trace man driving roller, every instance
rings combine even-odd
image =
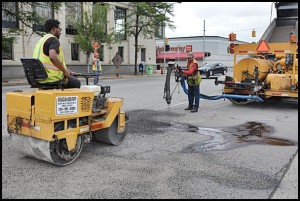
[[[66,67],[66,64],[62,48],[60,44],[59,39],[62,30],[59,26],[60,22],[57,20],[49,19],[44,23],[45,31],[48,33],[40,39],[37,43],[34,50],[33,57],[39,59],[44,66],[48,75],[47,79],[39,81],[41,83],[52,83],[56,82],[65,78],[65,82],[63,82],[64,88],[80,88],[81,82],[75,76],[74,78],[75,73],[70,70]]]

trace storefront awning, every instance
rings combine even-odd
[[[168,59],[187,59],[187,53],[185,52],[181,52],[179,53],[165,53],[165,58]],[[196,59],[203,58],[203,52],[193,52]],[[158,55],[157,53],[156,59],[164,59],[164,53],[159,53]]]

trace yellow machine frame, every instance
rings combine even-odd
[[[10,133],[14,133],[52,142],[61,139],[66,139],[67,145],[69,151],[74,150],[76,146],[77,136],[90,132],[102,129],[109,128],[117,116],[118,119],[118,124],[117,133],[123,133],[125,129],[125,113],[121,109],[123,102],[123,98],[108,98],[104,105],[104,109],[98,112],[92,113],[92,102],[94,98],[94,92],[82,90],[83,89],[65,89],[63,90],[39,90],[31,92],[7,92],[7,118],[8,130]],[[59,122],[63,122],[64,127],[56,131],[54,126]],[[70,100],[64,103],[64,98],[65,99]]]
[[[271,55],[269,54],[279,55],[279,54],[284,56],[287,54],[293,54],[293,60],[292,69],[283,73],[291,75],[291,79],[292,85],[298,84],[298,49],[298,45],[295,41],[284,43],[268,43],[261,40],[259,44],[233,44],[234,47],[230,48],[234,50],[233,57],[234,55],[234,69],[236,68],[237,64],[237,55],[249,55],[253,57],[261,57],[266,60],[265,55]],[[298,90],[281,90],[267,89],[262,92],[264,97],[267,98],[275,96],[286,97],[293,97],[298,98]],[[225,85],[224,90],[225,93],[233,93],[234,90],[229,83],[229,85]],[[265,46],[269,49],[265,51],[260,51],[259,45],[263,42]],[[234,71],[233,78],[238,77],[237,73],[242,73]],[[240,92],[244,94],[248,94],[247,90],[240,90]]]

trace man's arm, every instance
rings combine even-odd
[[[58,58],[58,57],[57,53],[55,49],[50,49],[49,52],[49,57],[52,63],[63,72],[64,76],[68,78],[69,76],[70,78],[70,73],[63,65]]]
[[[195,63],[193,63],[192,67],[188,70],[182,70],[182,74],[183,73],[186,75],[191,75],[196,71],[198,70],[198,65]]]

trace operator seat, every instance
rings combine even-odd
[[[63,84],[62,86],[63,80],[60,80],[56,82],[50,83],[39,83],[38,81],[46,79],[48,76],[44,66],[39,59],[35,58],[20,58],[21,62],[22,62],[25,74],[25,78],[26,77],[28,82],[31,86],[31,88],[37,88],[45,90],[46,89],[63,89]]]

